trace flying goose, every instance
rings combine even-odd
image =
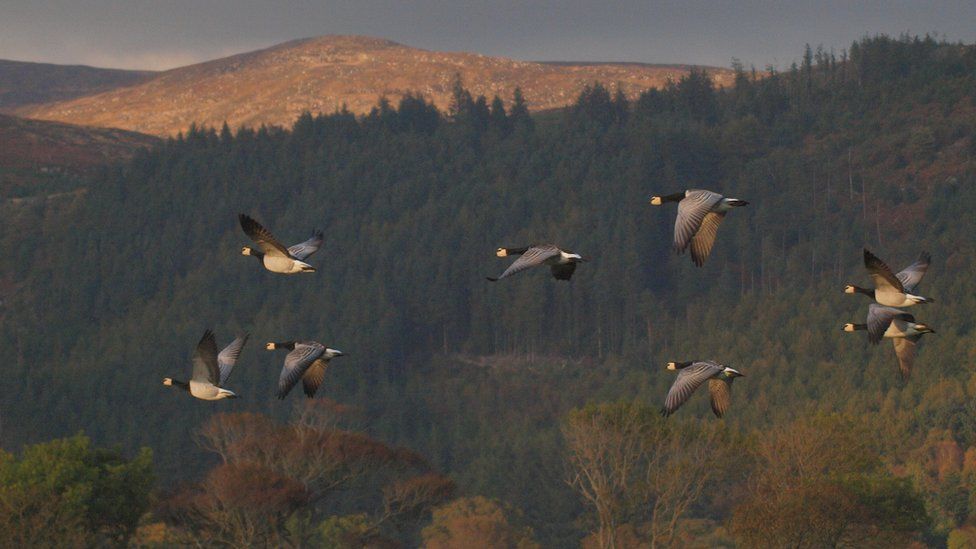
[[[848,323],[844,325],[844,331],[849,332],[864,330],[868,331],[868,340],[873,344],[878,344],[882,338],[891,338],[899,364],[899,369],[903,379],[909,379],[913,365],[917,343],[924,333],[936,333],[924,323],[917,323],[913,315],[901,310],[872,303],[869,308],[866,324]]]
[[[845,293],[861,293],[870,297],[882,305],[893,307],[906,307],[921,303],[933,303],[933,299],[911,294],[916,290],[930,263],[930,256],[927,252],[923,252],[917,261],[897,274],[893,274],[890,268],[881,260],[864,248],[863,253],[865,266],[875,285],[875,290],[870,290],[849,284],[845,286]]]
[[[674,231],[674,248],[677,253],[683,254],[690,244],[692,259],[696,266],[701,267],[710,253],[716,237],[717,230],[727,212],[733,208],[750,204],[742,199],[727,198],[720,194],[711,191],[699,189],[691,189],[686,191],[664,196],[653,196],[649,202],[657,207],[667,202],[679,202]]]
[[[277,394],[277,399],[283,399],[301,378],[306,396],[312,399],[324,378],[324,374],[330,359],[345,355],[341,351],[329,348],[315,341],[287,341],[285,342],[270,342],[266,344],[266,350],[286,349],[290,351],[285,358],[284,365],[280,375]]]
[[[315,268],[303,261],[319,249],[324,239],[322,231],[315,231],[311,238],[301,243],[286,248],[266,229],[259,223],[245,214],[241,213],[239,219],[242,228],[247,235],[258,244],[260,251],[247,246],[242,247],[242,255],[255,257],[259,259],[267,270],[277,273],[288,274],[303,272],[315,272]]]
[[[189,392],[193,397],[203,400],[220,400],[226,398],[238,398],[235,393],[223,388],[233,369],[244,345],[249,337],[249,333],[238,337],[218,354],[215,338],[213,332],[207,329],[196,347],[193,358],[193,373],[189,383],[164,377],[163,384],[167,386],[177,386]]]
[[[494,282],[513,275],[527,269],[543,265],[549,265],[553,276],[559,280],[570,280],[576,268],[577,263],[589,260],[575,253],[563,250],[553,244],[536,244],[531,246],[516,248],[509,248],[501,247],[497,249],[496,256],[501,257],[516,255],[520,257],[514,262],[498,277],[487,277],[488,280]]]
[[[680,370],[667,395],[664,406],[661,410],[661,414],[666,417],[671,415],[688,400],[693,392],[708,379],[711,407],[715,415],[721,419],[731,404],[731,385],[735,378],[745,376],[736,370],[711,361],[690,361],[688,362],[669,362],[667,368],[671,370]]]

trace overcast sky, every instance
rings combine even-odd
[[[976,42],[976,1],[869,2],[865,1],[705,1],[631,0],[624,1],[458,0],[375,1],[243,0],[0,0],[0,58],[6,59],[127,68],[165,69],[255,49],[298,38],[329,34],[357,34],[381,37],[425,49],[474,52],[530,60],[601,60],[700,64],[728,66],[733,57],[760,68],[769,64],[784,67],[801,55],[804,43],[839,51],[864,34],[932,33],[952,41]]]

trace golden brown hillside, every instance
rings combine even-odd
[[[96,166],[111,162],[130,158],[140,149],[155,146],[160,140],[152,136],[121,130],[105,128],[93,128],[0,115],[0,168],[24,168],[44,170],[54,169],[75,172],[84,172]]]
[[[88,125],[121,128],[158,135],[173,135],[195,123],[217,127],[225,121],[232,126],[289,125],[302,111],[331,112],[344,105],[355,114],[368,112],[382,95],[394,101],[408,92],[419,92],[446,110],[454,77],[458,73],[471,93],[511,99],[514,89],[520,86],[531,109],[542,110],[567,106],[585,85],[598,81],[614,89],[618,83],[630,98],[647,89],[660,86],[690,70],[690,66],[666,66],[631,63],[550,63],[530,62],[466,53],[447,53],[417,49],[386,40],[352,36],[327,36],[289,42],[270,48],[167,71],[137,85],[72,100],[25,108],[17,112],[23,116]],[[731,70],[708,68],[718,84],[729,84],[732,78]]]

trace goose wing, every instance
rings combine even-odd
[[[888,328],[895,319],[914,322],[914,316],[899,309],[879,305],[872,303],[869,307],[867,319],[867,324],[868,338],[871,343],[876,344],[880,342]]]
[[[505,270],[496,280],[500,280],[518,273],[524,270],[541,265],[547,260],[560,255],[560,248],[550,244],[532,246]]]
[[[313,234],[311,238],[301,243],[290,246],[287,250],[290,255],[299,261],[303,261],[314,253],[319,250],[324,240],[324,234],[320,231],[316,230]]]
[[[215,386],[219,386],[220,374],[217,361],[217,348],[215,338],[213,332],[207,329],[198,343],[193,356],[193,373],[191,379],[195,381],[209,383]]]
[[[230,375],[238,359],[242,349],[250,335],[246,333],[238,337],[221,351],[217,357],[217,361],[220,375],[220,382],[219,386],[223,387]]]
[[[901,337],[892,339],[896,356],[897,356],[899,364],[899,369],[903,380],[907,380],[910,376],[914,362],[917,343],[921,336],[917,336]]]
[[[300,342],[295,344],[294,349],[286,355],[284,365],[279,378],[277,398],[283,399],[298,381],[304,376],[310,365],[324,353],[326,347],[321,344],[316,342]]]
[[[901,280],[895,276],[889,267],[881,260],[864,248],[864,264],[877,290],[882,291],[893,291],[899,293],[904,293],[904,287]]]
[[[705,260],[709,255],[715,240],[718,227],[724,219],[725,213],[709,212],[705,216],[698,231],[691,240],[691,255],[694,263],[700,267],[704,264]]]
[[[552,265],[551,269],[552,275],[559,280],[570,280],[577,267],[577,263],[573,262],[572,263]]]
[[[731,392],[732,378],[721,379],[713,378],[708,380],[708,387],[710,395],[711,407],[715,415],[720,418],[724,415],[731,405]]]
[[[241,226],[244,231],[262,250],[266,255],[286,257],[291,257],[288,250],[266,229],[259,223],[250,217],[244,214],[239,214],[239,219]]]
[[[723,370],[721,366],[712,362],[696,362],[690,366],[683,368],[678,374],[667,395],[664,406],[660,413],[666,417],[672,414],[687,401],[693,392],[707,380]]]
[[[926,272],[931,260],[930,254],[926,252],[922,252],[919,257],[918,260],[895,275],[897,279],[901,282],[906,291],[910,293],[914,293]]]
[[[323,381],[328,364],[328,360],[322,358],[318,358],[310,365],[305,373],[302,377],[303,388],[305,395],[309,398],[313,398],[319,387]]]
[[[674,231],[674,249],[679,253],[683,253],[691,242],[692,238],[698,233],[703,221],[712,208],[721,201],[723,195],[705,190],[692,190],[687,193],[686,197],[679,202]]]

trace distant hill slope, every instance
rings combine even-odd
[[[118,129],[83,127],[61,123],[24,119],[0,114],[0,168],[27,168],[50,167],[79,171],[112,161],[129,159],[139,149],[157,144],[160,140],[156,137]]]
[[[687,73],[690,67],[645,65],[630,63],[539,63],[467,53],[436,52],[406,46],[387,40],[353,36],[328,36],[287,42],[270,48],[167,71],[140,84],[87,97],[21,109],[17,112],[27,117],[62,121],[79,124],[122,128],[158,135],[173,135],[188,128],[194,122],[217,127],[225,121],[233,127],[265,124],[288,125],[303,111],[331,112],[344,105],[355,114],[368,112],[382,95],[394,101],[408,92],[421,92],[442,109],[448,108],[453,81],[458,73],[473,94],[498,95],[509,102],[515,88],[520,86],[531,109],[540,110],[562,107],[571,103],[585,85],[597,81],[613,86],[619,83],[631,99],[648,88],[660,86]],[[731,70],[708,68],[708,72],[719,85],[728,85],[732,79]]]
[[[68,100],[138,83],[156,73],[150,71],[138,71],[98,68],[76,65],[62,65],[4,60],[0,60],[0,112],[11,112],[15,109],[36,104]]]

